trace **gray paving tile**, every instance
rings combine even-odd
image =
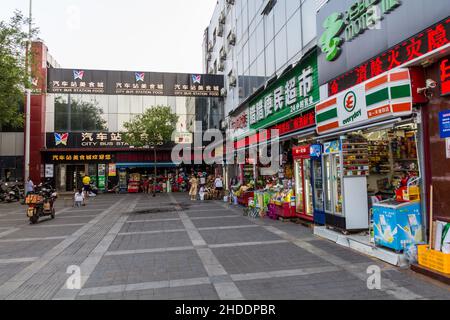
[[[212,249],[217,258],[229,274],[249,273],[279,270],[299,269],[303,268],[331,266],[331,264],[320,258],[290,243],[284,244],[275,244],[246,247],[226,248],[216,248]]]
[[[0,259],[6,259],[21,258],[42,256],[48,251],[63,240],[45,240],[43,241],[30,241],[24,242],[6,243],[0,243]]]
[[[257,228],[229,229],[230,230],[201,230],[199,231],[202,236],[208,244],[223,244],[228,243],[249,242],[268,241],[281,240],[281,238],[259,227]]]
[[[175,247],[183,247],[192,245],[188,236],[187,232],[183,231],[181,232],[176,232],[153,234],[120,235],[118,235],[110,246],[109,251],[137,250],[142,249],[164,248]]]
[[[236,216],[237,217],[227,218],[222,218],[206,219],[192,220],[192,222],[197,228],[214,227],[232,226],[247,225],[249,224],[249,220],[245,219],[244,217],[240,217]]]
[[[8,235],[1,238],[1,240],[13,239],[30,238],[39,238],[52,237],[67,236],[73,233],[77,230],[81,228],[80,226],[76,226],[56,228],[42,228],[38,225],[32,225],[34,226],[29,226],[21,229],[13,233]]]
[[[310,244],[327,252],[343,259],[344,259],[350,263],[356,263],[373,262],[374,260],[366,256],[354,251],[344,247],[338,246],[334,243],[324,240],[314,240],[309,242]]]
[[[183,229],[184,226],[181,220],[176,220],[174,221],[157,221],[153,222],[131,223],[126,223],[121,229],[120,233],[130,232],[153,231],[168,230]]]
[[[85,288],[99,287],[128,284],[133,284],[158,281],[196,278],[208,276],[199,258],[196,254],[194,250],[189,251],[143,254],[131,256],[109,256],[102,258],[100,262],[86,283]]]

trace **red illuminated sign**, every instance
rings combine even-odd
[[[247,112],[243,112],[238,116],[232,119],[231,124],[232,129],[238,130],[239,129],[244,129],[248,127],[248,119]]]
[[[289,120],[271,128],[268,130],[279,130],[279,135],[281,136],[310,127],[311,126],[315,125],[315,111],[313,111],[298,117]]]
[[[300,116],[294,118],[270,128],[267,129],[267,131],[262,130],[262,131],[250,137],[247,137],[243,139],[238,141],[236,144],[237,149],[247,146],[254,143],[266,141],[271,139],[271,130],[279,130],[279,136],[281,137],[290,133],[302,130],[315,125],[315,110],[313,109],[312,111]]]
[[[293,155],[294,159],[303,158],[310,158],[310,145],[307,145],[303,146],[293,147]]]
[[[450,93],[450,59],[446,58],[441,61],[440,66],[440,71],[441,89],[441,93],[444,97],[444,95],[449,95]]]
[[[450,42],[450,17],[445,20],[435,25],[415,36],[375,57],[352,70],[328,82],[329,97],[379,75],[385,72],[400,66],[410,61],[420,57],[434,50],[442,47]]]

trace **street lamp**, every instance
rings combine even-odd
[[[157,166],[156,151],[156,147],[158,146],[162,146],[163,144],[162,138],[161,140],[157,140],[156,142],[150,142],[149,144],[151,148],[154,152],[154,173],[153,192],[153,197],[156,197],[156,193],[157,175]]]
[[[24,182],[29,177],[30,169],[30,133],[31,113],[30,115],[31,109],[31,88],[26,88],[26,98],[27,96],[25,115],[26,119],[25,124],[25,159]],[[29,78],[29,86],[32,82],[31,75],[31,62],[30,55],[31,57],[32,39],[31,40],[32,32],[32,0],[29,0],[29,30],[27,46],[26,55],[26,61],[27,71]]]

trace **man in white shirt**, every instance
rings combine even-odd
[[[34,190],[34,184],[32,180],[30,179],[32,178],[28,178],[26,183],[25,187],[26,197],[30,192],[31,194]]]
[[[221,200],[221,198],[223,191],[223,181],[220,175],[215,179],[214,185],[215,185],[216,198],[217,200]]]

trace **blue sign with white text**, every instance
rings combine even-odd
[[[443,140],[445,138],[450,138],[450,110],[448,111],[440,112],[439,117],[440,136]]]

